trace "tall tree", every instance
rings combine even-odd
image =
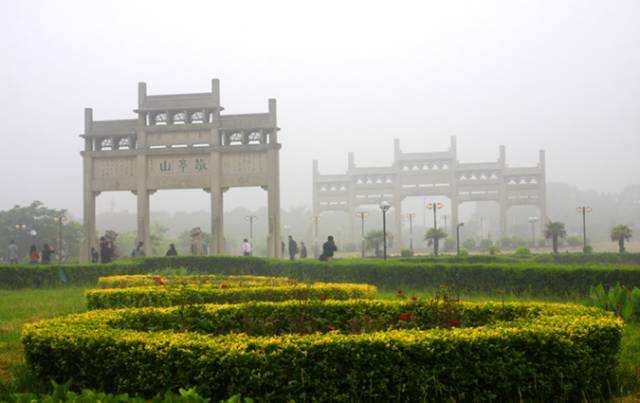
[[[380,248],[382,248],[384,240],[384,236],[383,231],[372,230],[365,234],[365,250],[374,250],[376,258],[381,256]],[[392,234],[387,233],[386,237],[388,246],[392,241]]]
[[[556,254],[558,253],[558,242],[559,238],[565,238],[566,234],[565,224],[560,222],[547,222],[544,233],[546,239],[551,239],[552,241],[553,253]]]
[[[628,226],[621,224],[614,226],[611,230],[610,236],[612,241],[618,242],[619,252],[621,253],[625,252],[625,241],[627,241],[631,238],[632,234],[632,230]]]
[[[82,227],[79,223],[67,219],[61,223],[57,220],[62,216],[66,216],[66,210],[51,209],[46,207],[42,202],[36,201],[27,206],[21,206],[17,205],[8,210],[0,211],[0,256],[5,255],[9,244],[12,239],[18,245],[19,253],[22,261],[26,260],[30,246],[35,245],[40,250],[45,242],[57,250],[59,241],[62,241],[62,251],[56,251],[62,254],[63,260],[73,260],[78,256],[79,246],[83,236]]]
[[[439,228],[430,228],[426,233],[424,238],[429,246],[434,245],[434,255],[438,257],[439,249],[439,240],[447,237],[448,236],[446,232]]]

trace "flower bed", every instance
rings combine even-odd
[[[236,393],[271,401],[306,400],[330,401],[513,400],[576,400],[607,397],[621,335],[622,322],[599,309],[569,305],[506,303],[464,303],[451,306],[425,301],[312,301],[263,302],[234,305],[211,305],[95,311],[27,325],[22,336],[28,365],[40,377],[62,382],[72,378],[77,386],[119,393],[126,392],[152,396],[159,391],[189,386],[214,400]]]
[[[273,301],[323,299],[355,299],[359,298],[372,299],[376,297],[376,287],[364,284],[344,284],[316,283],[314,284],[297,284],[285,286],[262,286],[238,288],[223,288],[219,286],[212,285],[177,287],[156,287],[158,286],[90,290],[85,293],[89,309],[105,309],[129,307],[164,306],[210,303],[238,303],[252,301]]]
[[[290,285],[296,282],[285,277],[273,277],[242,275],[235,276],[223,275],[157,275],[147,274],[145,275],[124,275],[101,277],[98,280],[97,288],[125,288],[147,286],[183,286],[206,285],[217,286],[223,288]]]

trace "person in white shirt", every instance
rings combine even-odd
[[[245,238],[241,246],[241,249],[243,256],[251,256],[252,252],[252,247],[248,240],[248,239]]]

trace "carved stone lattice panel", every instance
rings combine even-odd
[[[94,179],[106,179],[132,177],[136,175],[136,160],[132,157],[127,158],[105,158],[95,159],[93,173]]]
[[[160,146],[164,145],[168,146],[175,145],[211,144],[211,132],[207,130],[205,131],[174,132],[152,133],[147,133],[147,145],[152,146]]]
[[[210,171],[210,156],[206,155],[184,156],[155,156],[147,158],[147,171],[149,176],[173,177],[180,176],[208,176]]]
[[[199,111],[197,112],[193,112],[191,115],[190,119],[191,123],[203,123],[204,121],[205,114],[203,111]]]

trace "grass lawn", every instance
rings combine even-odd
[[[82,312],[87,308],[83,294],[84,288],[69,287],[67,288],[16,290],[0,290],[0,400],[3,393],[17,391],[24,392],[29,391],[30,381],[24,370],[23,355],[20,340],[20,332],[24,324],[39,320],[72,313]],[[637,401],[640,396],[636,395],[640,389],[640,324],[632,323],[625,326],[619,360],[619,373],[621,388],[617,395],[627,396],[622,401]],[[555,297],[525,297],[502,293],[488,294],[479,294],[463,295],[461,299],[470,301],[502,300],[507,301],[524,300],[554,302],[584,303],[586,301]],[[434,293],[414,290],[403,290],[405,297],[432,298]],[[379,297],[385,299],[397,299],[396,291],[379,291]]]
[[[14,290],[0,290],[0,391],[11,387],[15,380],[15,376],[23,364],[23,355],[20,340],[20,332],[24,324],[66,314],[80,312],[86,310],[83,292],[85,288],[68,287],[70,288],[40,289]]]

